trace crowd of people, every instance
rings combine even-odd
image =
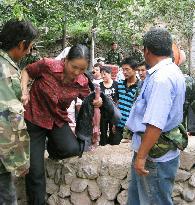
[[[0,142],[0,204],[11,205],[17,205],[16,191],[13,180],[13,175],[25,177],[27,200],[29,205],[42,205],[46,204],[45,198],[46,192],[44,161],[44,154],[46,148],[50,159],[58,160],[74,156],[81,156],[85,142],[75,135],[76,115],[83,100],[99,85],[102,93],[112,101],[114,106],[120,113],[120,119],[114,123],[107,114],[102,112],[100,120],[100,139],[99,144],[103,146],[107,144],[117,145],[122,141],[125,129],[130,131],[132,139],[132,148],[134,152],[131,168],[131,178],[129,185],[127,205],[173,205],[171,197],[175,178],[179,163],[179,154],[187,145],[187,135],[182,125],[183,117],[183,108],[195,110],[195,101],[193,97],[185,101],[185,93],[186,87],[185,78],[179,67],[174,62],[174,53],[172,47],[173,43],[171,35],[166,29],[158,27],[150,29],[143,37],[143,55],[145,60],[140,61],[130,54],[125,58],[117,51],[117,45],[114,41],[105,59],[105,63],[95,63],[92,73],[92,81],[85,73],[89,65],[89,50],[86,46],[79,44],[74,45],[60,55],[56,59],[50,58],[35,59],[28,64],[22,66],[22,73],[17,64],[24,56],[32,52],[33,44],[38,35],[38,31],[30,22],[15,20],[9,20],[3,27],[0,33]],[[94,108],[100,108],[104,106],[104,102],[100,96],[91,101]],[[113,78],[111,65],[119,66],[120,77]],[[194,81],[189,81],[190,86],[186,93],[195,91]]]

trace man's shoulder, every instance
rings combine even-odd
[[[1,56],[0,57],[0,79],[3,79],[11,77],[11,75],[15,73],[16,72],[17,72],[15,68],[14,68],[12,64],[9,63],[6,59]]]
[[[163,66],[164,67],[158,67],[160,68],[155,71],[157,72],[154,72],[154,80],[159,82],[163,82],[167,81],[165,82],[172,81],[172,82],[175,81],[180,80],[185,81],[184,75],[183,74],[179,68],[178,66],[173,63],[172,64]]]

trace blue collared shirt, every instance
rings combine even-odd
[[[185,89],[186,89],[184,76],[178,67],[173,63],[171,57],[161,61],[152,68],[148,70],[147,76],[142,87],[140,94],[137,99],[131,110],[129,117],[127,121],[126,126],[134,133],[132,141],[132,146],[133,150],[138,151],[139,147],[141,143],[141,139],[137,132],[145,132],[146,126],[148,124],[152,125],[160,129],[164,132],[168,131],[177,126],[182,122],[183,116],[183,105],[185,98]],[[163,156],[157,159],[151,159],[154,161],[162,162],[171,160],[179,155],[179,150],[175,151],[170,151]]]

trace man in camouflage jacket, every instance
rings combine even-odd
[[[0,130],[0,153],[1,161],[0,163],[5,166],[1,166],[0,173],[4,173],[6,171],[13,172],[17,177],[29,167],[29,139],[24,121],[23,115],[24,109],[22,104],[19,100],[21,97],[20,80],[20,76],[17,65],[12,61],[8,54],[0,50]]]
[[[37,32],[29,22],[14,20],[10,20],[5,24],[0,33],[0,204],[5,205],[16,205],[17,203],[16,193],[12,178],[12,175],[19,176],[24,175],[27,171],[29,167],[29,137],[26,128],[23,115],[24,109],[22,104],[20,100],[23,93],[22,93],[20,85],[20,74],[19,69],[15,62],[19,61],[20,59],[28,53],[32,44],[32,40],[37,36]]]
[[[111,44],[111,49],[107,54],[105,61],[107,64],[111,64],[120,66],[122,60],[122,56],[121,55],[117,50],[118,45],[114,42]]]

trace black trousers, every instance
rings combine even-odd
[[[117,127],[116,128],[112,143],[112,145],[119,145],[121,141],[123,138],[123,132],[124,128],[120,127],[115,126]]]
[[[26,176],[26,189],[28,204],[31,205],[45,205],[46,185],[45,175],[44,162],[44,156],[46,141],[47,137],[47,148],[50,158],[58,159],[62,159],[67,158],[73,156],[79,155],[80,151],[80,145],[76,137],[67,123],[61,128],[55,127],[51,130],[46,129],[38,126],[27,121],[27,129],[30,136],[30,167],[29,172]]]
[[[0,205],[17,205],[17,200],[15,186],[13,182],[12,176],[10,172],[8,172],[6,173],[0,174]]]
[[[108,121],[110,120],[108,120],[103,116],[101,116],[100,127],[100,133],[101,131],[100,138],[100,145],[103,146],[107,144],[112,144],[114,135],[112,131],[113,124]],[[109,130],[109,134],[108,132]]]

